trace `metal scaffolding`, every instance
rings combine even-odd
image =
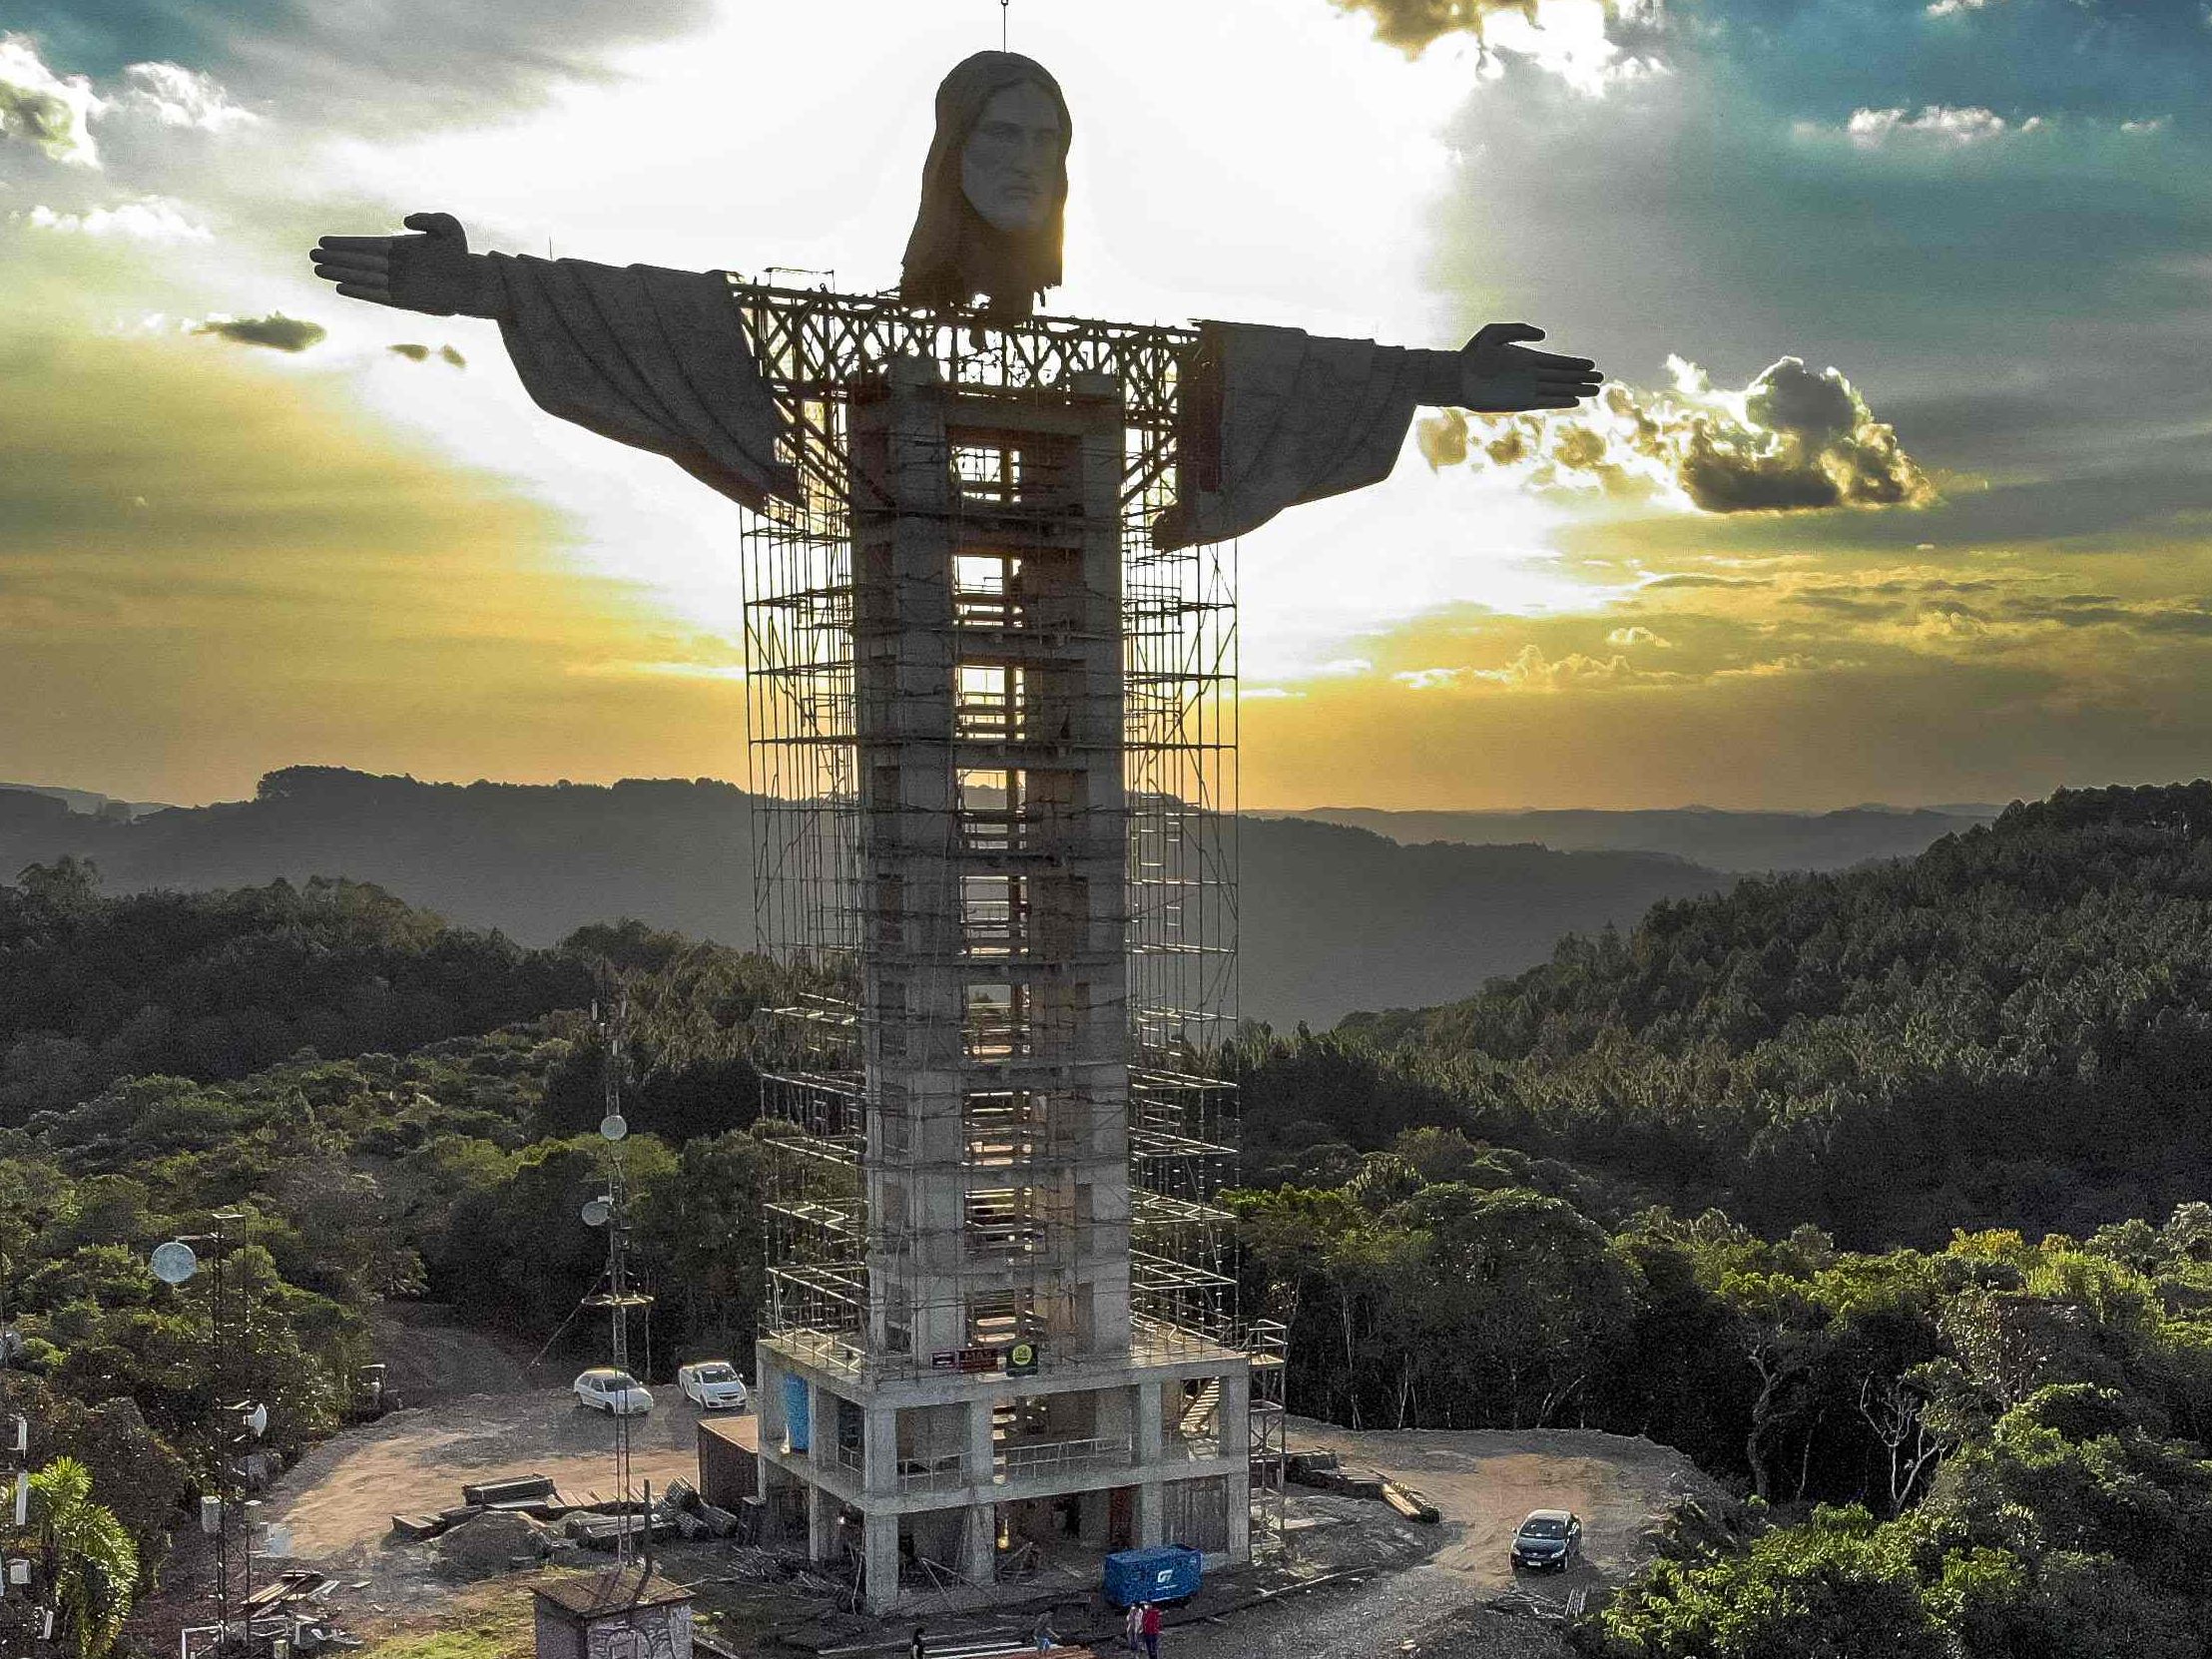
[[[1189,330],[1043,317],[983,332],[894,299],[733,283],[805,494],[751,518],[744,539],[751,784],[761,803],[754,877],[762,948],[799,972],[808,993],[781,1015],[764,1087],[764,1133],[774,1144],[767,1334],[830,1370],[883,1376],[1028,1342],[1058,1354],[1151,1356],[1240,1348],[1220,1192],[1233,1176],[1235,1091],[1207,1074],[1236,1016],[1236,573],[1234,544],[1156,551],[1149,525],[1173,494],[1180,386],[1199,337]]]

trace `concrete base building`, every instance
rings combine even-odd
[[[1234,1561],[1250,1554],[1252,1363],[1238,1332],[1215,1200],[1231,1169],[1230,1090],[1202,1073],[1233,1012],[1234,594],[1218,548],[1154,553],[1144,531],[1166,485],[1176,376],[1191,339],[1175,331],[1033,319],[980,358],[944,329],[880,340],[871,371],[809,371],[809,347],[917,323],[891,306],[753,291],[755,338],[788,341],[791,391],[836,386],[806,423],[822,440],[820,491],[748,532],[748,644],[756,786],[767,801],[759,873],[764,938],[810,987],[786,1016],[763,1107],[776,1156],[769,1319],[756,1356],[762,1492],[769,1524],[823,1561],[859,1563],[869,1607],[892,1605],[902,1577],[992,1583],[1037,1561],[1173,1541]],[[844,332],[811,332],[804,311],[840,308]]]

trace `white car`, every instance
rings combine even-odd
[[[649,1390],[627,1373],[609,1368],[595,1368],[578,1375],[572,1386],[580,1404],[616,1415],[641,1415],[650,1412],[653,1406],[653,1398]]]
[[[677,1380],[684,1395],[707,1409],[745,1409],[750,1401],[747,1386],[730,1362],[722,1360],[709,1360],[685,1365],[678,1370]]]

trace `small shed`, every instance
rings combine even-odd
[[[697,1424],[700,1495],[707,1503],[736,1512],[758,1495],[757,1418],[750,1415],[721,1418],[702,1415]]]
[[[534,1587],[536,1659],[693,1659],[692,1592],[640,1565],[592,1575],[579,1575]]]

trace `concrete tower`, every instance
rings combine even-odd
[[[1227,1170],[1226,1091],[1189,1065],[1222,1024],[1232,947],[1222,729],[1234,595],[1203,578],[1204,554],[1153,555],[1136,525],[1169,435],[1147,402],[1173,381],[1157,357],[1187,347],[1188,335],[1050,320],[1009,330],[1027,351],[974,359],[937,331],[916,351],[893,306],[745,289],[760,337],[794,341],[793,382],[851,388],[825,416],[834,466],[816,508],[750,537],[749,639],[758,781],[771,801],[762,858],[764,932],[788,962],[818,977],[765,1094],[777,1151],[772,1308],[758,1352],[763,1498],[820,1561],[861,1560],[869,1606],[890,1606],[903,1571],[990,1584],[1031,1564],[1168,1541],[1230,1561],[1250,1554],[1250,1360],[1236,1339],[1211,1202]],[[808,372],[806,312],[834,308],[881,352],[872,373]]]

